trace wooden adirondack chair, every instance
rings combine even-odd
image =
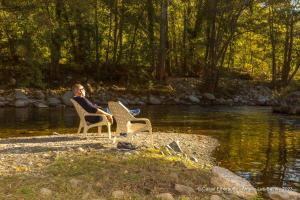
[[[83,129],[83,134],[87,135],[88,129],[95,127],[98,127],[98,133],[101,134],[102,130],[102,126],[107,126],[108,129],[109,139],[111,139],[111,125],[109,121],[107,120],[106,116],[101,114],[89,113],[84,110],[74,99],[70,99],[73,104],[79,116],[80,120],[80,122],[77,134],[80,134],[82,127]],[[101,122],[91,124],[85,120],[85,116],[98,116],[102,117],[102,121],[99,121]]]

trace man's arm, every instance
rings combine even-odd
[[[112,115],[98,108],[96,113],[99,114],[104,114],[108,120],[112,125],[113,121]]]
[[[112,115],[98,108],[96,113],[99,114],[103,114],[107,116],[112,116]]]

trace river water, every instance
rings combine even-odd
[[[267,107],[224,107],[220,106],[212,107],[188,106],[148,106],[142,108],[141,117],[148,117],[152,122],[154,131],[175,132],[179,132],[191,134],[202,134],[212,136],[219,140],[220,144],[214,155],[218,165],[223,166],[231,170],[250,181],[254,185],[259,188],[270,186],[287,187],[296,191],[300,192],[300,117],[275,114],[271,113],[271,108]],[[22,109],[6,108],[0,108],[0,137],[11,137],[53,134],[53,132],[57,132],[61,134],[76,132],[79,121],[77,115],[72,108],[56,109],[36,109],[26,108]]]

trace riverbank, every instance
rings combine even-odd
[[[105,104],[110,100],[118,100],[127,105],[226,105],[233,106],[237,105],[264,106],[277,105],[278,103],[272,91],[266,84],[247,80],[228,80],[220,81],[220,88],[214,94],[201,91],[201,80],[194,78],[175,78],[173,79],[169,79],[164,85],[127,86],[113,85],[107,85],[100,83],[89,82],[84,85],[87,91],[88,97],[90,99],[95,103],[100,105]],[[64,106],[73,106],[69,100],[73,95],[69,88],[47,89],[43,90],[28,88],[19,88],[17,89],[4,89],[0,90],[0,107],[6,107],[10,106],[15,107],[26,107],[31,106],[41,108]]]
[[[210,175],[214,161],[211,155],[218,143],[215,139],[205,136],[171,133],[154,133],[154,148],[150,148],[150,139],[147,134],[138,134],[134,137],[133,144],[137,146],[137,150],[121,150],[117,148],[118,141],[130,141],[130,137],[115,137],[115,141],[108,140],[107,135],[89,134],[86,138],[75,135],[58,135],[34,137],[0,139],[0,146],[1,159],[0,166],[1,179],[0,184],[0,199],[7,199],[101,199],[110,199],[119,195],[124,199],[155,199],[159,194],[168,193],[177,198],[183,198],[188,195],[191,199],[210,198],[211,194],[196,192],[196,188],[202,185],[209,185]],[[164,146],[177,139],[184,153],[179,155]],[[173,187],[177,184],[186,186],[193,189],[192,193],[184,191],[179,192]]]

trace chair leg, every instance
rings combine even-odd
[[[77,134],[80,134],[80,132],[82,128],[80,125],[77,132]]]
[[[149,134],[151,134],[151,144],[153,148],[154,146],[154,140],[153,135],[152,128],[149,128]]]
[[[83,127],[82,122],[80,122],[79,127],[77,133],[78,134],[80,134],[81,130]]]
[[[111,125],[109,123],[107,126],[108,129],[109,139],[111,139]]]
[[[102,131],[102,126],[98,126],[98,134],[101,135]]]
[[[87,133],[88,129],[87,126],[84,126],[84,128],[83,133],[85,137],[87,137]]]

